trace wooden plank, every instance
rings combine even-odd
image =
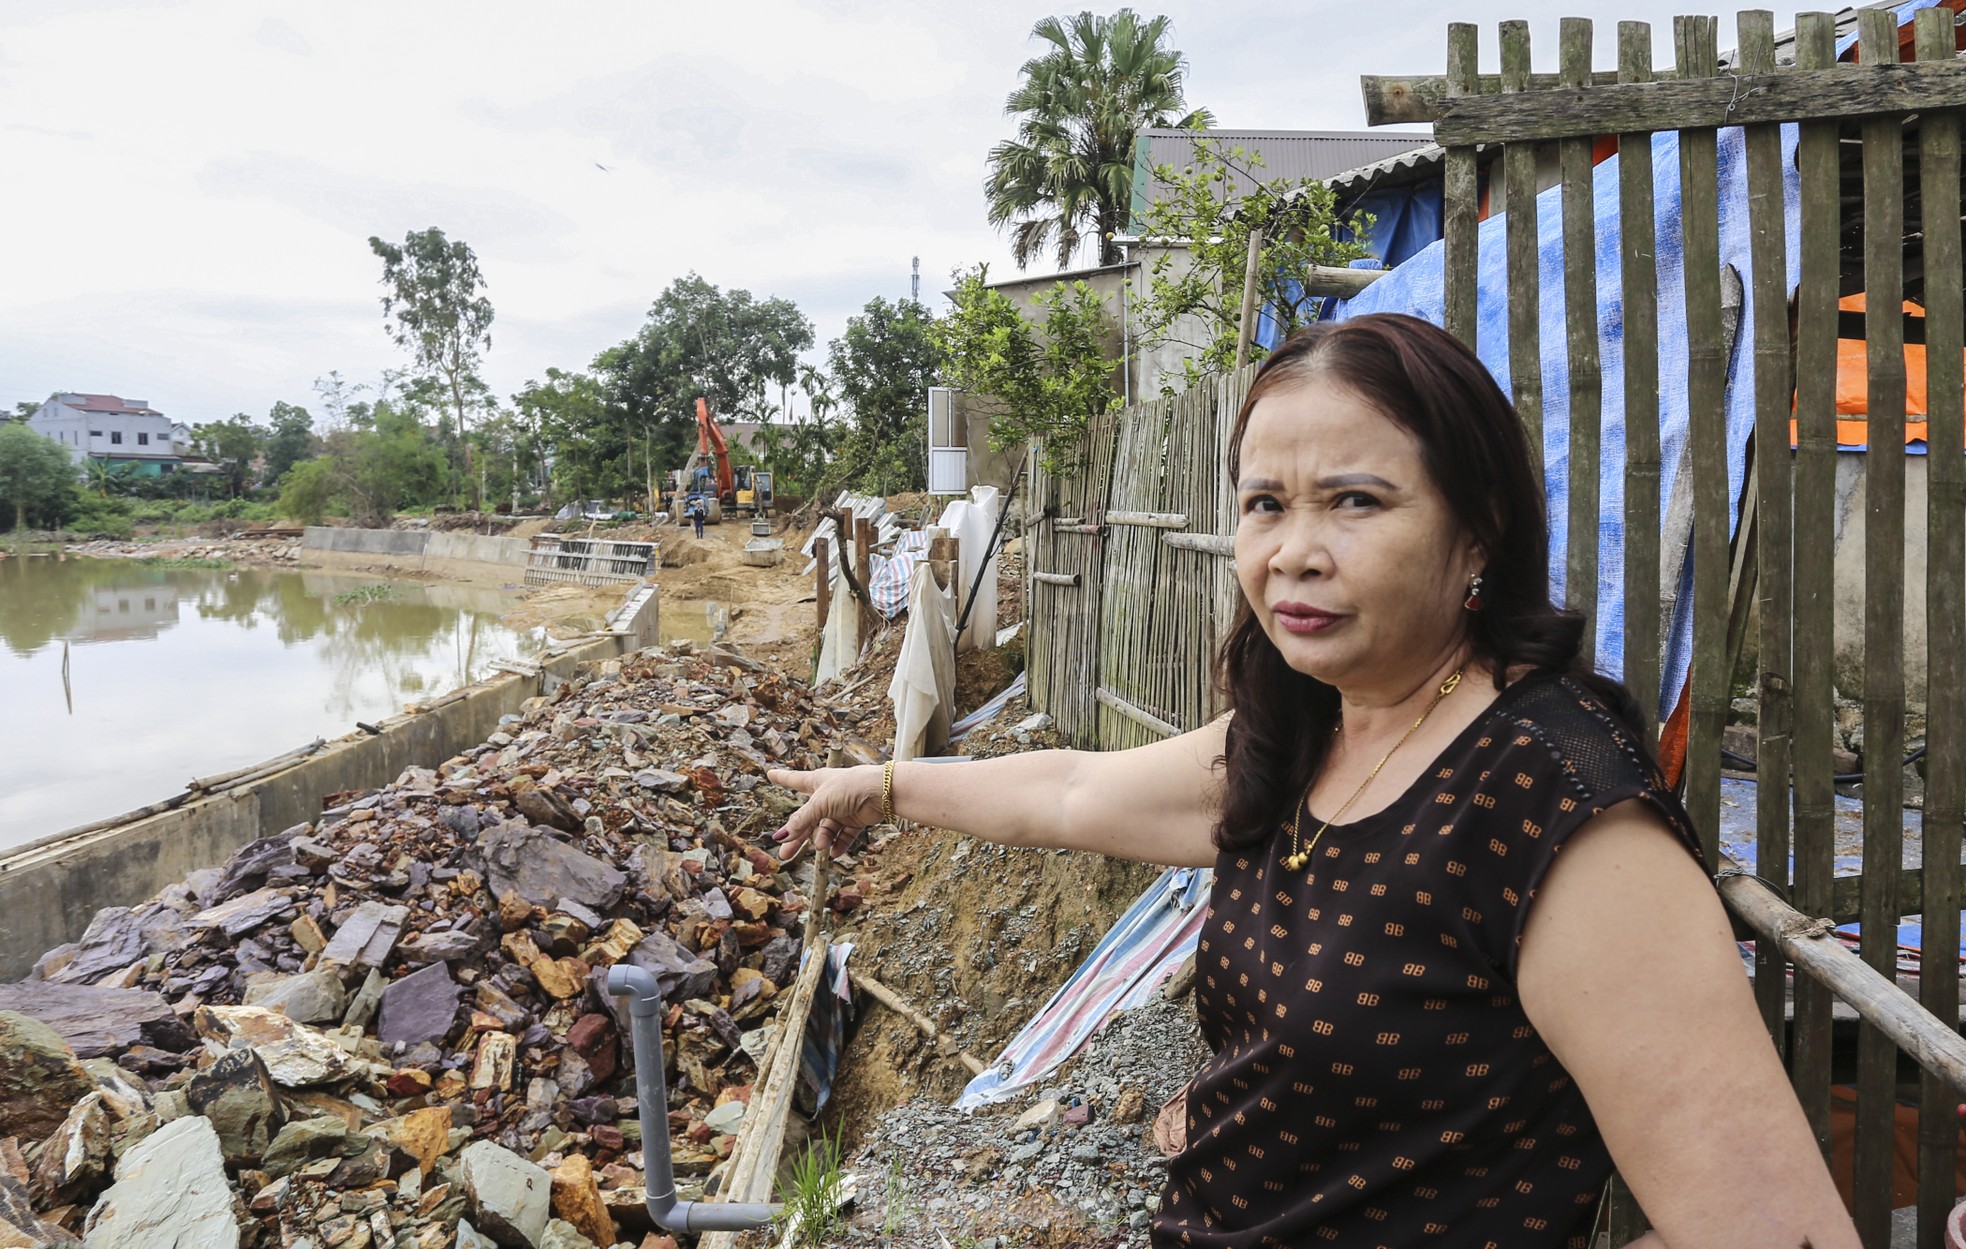
[[[827,962],[828,943],[823,937],[808,944],[806,956],[787,1006],[778,1016],[778,1028],[757,1092],[740,1127],[740,1138],[733,1146],[733,1164],[719,1195],[719,1201],[737,1203],[769,1201],[783,1144],[785,1125],[793,1104],[793,1093],[799,1083],[803,1033]],[[710,1231],[698,1241],[700,1249],[735,1249],[736,1234]],[[823,889],[815,891],[812,907],[824,908]]]
[[[1784,786],[1789,775],[1791,725],[1792,503],[1789,428],[1792,406],[1782,139],[1779,125],[1748,126],[1744,134],[1747,162],[1755,388],[1755,580],[1759,627],[1757,760],[1763,760],[1772,786]],[[1786,1054],[1787,966],[1779,946],[1766,942],[1756,945],[1755,986],[1764,1021],[1779,1052]],[[1789,885],[1789,802],[1757,802],[1757,870],[1785,892]],[[1756,74],[1773,73],[1776,69],[1774,16],[1767,10],[1742,11],[1737,18],[1741,70]]]
[[[815,606],[817,636],[823,637],[830,610],[831,596],[831,565],[828,539],[820,538],[814,542]]]
[[[1966,566],[1966,393],[1966,265],[1962,265],[1960,119],[1957,113],[1938,113],[1920,117],[1921,220],[1927,316],[1931,321],[1926,380],[1928,403],[1926,628],[1927,782],[1922,814],[1923,889],[1902,889],[1901,907],[1916,898],[1923,917],[1926,949],[1956,950],[1960,938],[1962,821],[1966,821],[1966,584],[1960,573]],[[1919,1244],[1938,1245],[1953,1204],[1958,1148],[1957,1099],[1942,1079],[1928,1074],[1921,1081],[1919,1132]],[[1920,1002],[1938,1020],[1959,1018],[1959,986],[1950,961],[1936,958],[1921,963]],[[1934,8],[1915,15],[1915,38],[1920,61],[1951,60],[1955,50],[1954,17],[1947,8]]]
[[[1181,550],[1192,551],[1219,557],[1234,558],[1234,537],[1226,535],[1167,532],[1161,538],[1164,545]]]
[[[1185,529],[1189,524],[1186,514],[1129,511],[1108,511],[1102,518],[1105,524],[1111,526],[1130,526],[1167,529]]]
[[[1648,742],[1657,742],[1661,676],[1660,547],[1661,469],[1658,392],[1656,228],[1652,136],[1646,132],[1619,135],[1621,292],[1623,301],[1625,444],[1625,595],[1624,680],[1638,695]],[[1645,82],[1652,76],[1652,43],[1649,23],[1620,22],[1618,82]]]
[[[1729,497],[1724,399],[1727,357],[1721,305],[1716,134],[1710,127],[1680,131],[1684,278],[1689,362],[1686,384],[1690,410],[1687,456],[1692,469],[1693,527],[1693,639],[1688,747],[1684,781],[1686,806],[1709,862],[1717,860],[1719,817],[1719,744],[1729,706],[1726,661],[1727,594],[1732,503]],[[1681,76],[1711,73],[1717,59],[1715,19],[1695,16],[1675,18],[1676,58]]]
[[[1869,435],[1865,464],[1864,692],[1863,861],[1867,869],[1898,866],[1902,852],[1904,673],[1903,636],[1904,552],[1904,419],[1906,383],[1899,299],[1903,286],[1903,179],[1901,118],[1867,117],[1862,126],[1865,287],[1875,296],[1867,301],[1867,399]],[[1896,1094],[1896,1046],[1874,1025],[1859,1028],[1858,1097],[1853,1184],[1855,1222],[1867,1246],[1889,1243]],[[1896,969],[1897,871],[1866,870],[1863,894],[1862,959],[1886,978]],[[1889,10],[1867,9],[1859,14],[1860,59],[1865,66],[1894,66],[1899,56],[1895,15]]]
[[[1966,1096],[1966,1038],[1943,1021],[1933,1018],[1896,985],[1894,977],[1880,972],[1842,945],[1829,921],[1808,917],[1782,902],[1767,886],[1728,861],[1718,883],[1727,907],[1762,939],[1777,943],[1798,969],[1798,988],[1804,979],[1821,981],[1858,1013],[1867,1028],[1874,1029],[1928,1071],[1936,1073],[1958,1097]],[[1883,1240],[1863,1242],[1881,1248],[1889,1245],[1888,1222]],[[1888,1178],[1881,1194],[1888,1208],[1890,1192]]]
[[[1803,121],[1896,117],[1927,110],[1966,107],[1966,63],[1946,62],[1786,71],[1756,76],[1742,74],[1716,78],[1716,65],[1705,65],[1689,75],[1682,64],[1679,79],[1640,85],[1592,86],[1588,91],[1526,88],[1520,100],[1474,95],[1441,99],[1434,140],[1441,144],[1542,142],[1582,134],[1655,128],[1690,128]]]
[[[1183,730],[1161,718],[1129,702],[1102,686],[1096,689],[1095,696],[1098,703],[1111,709],[1127,719],[1164,737],[1178,736]]]
[[[1801,126],[1798,153],[1801,248],[1796,330],[1797,418],[1794,537],[1794,720],[1791,752],[1794,772],[1795,905],[1806,915],[1830,913],[1834,850],[1833,727],[1833,570],[1836,438],[1835,434],[1836,309],[1838,297],[1840,189],[1838,124],[1822,121]],[[1817,979],[1796,977],[1791,1078],[1824,1158],[1830,1153],[1831,995]],[[1834,18],[1826,13],[1803,13],[1797,17],[1796,56],[1802,70],[1826,66],[1834,62]]]
[[[1440,121],[1445,100],[1455,94],[1494,93],[1500,89],[1500,76],[1469,74],[1467,91],[1455,91],[1456,76],[1451,68],[1445,77],[1422,75],[1362,75],[1360,81],[1367,126],[1399,124],[1430,124]],[[1558,90],[1563,84],[1558,74],[1543,73],[1530,75],[1528,90],[1538,92]],[[1616,71],[1596,71],[1591,76],[1591,85],[1608,85],[1629,80]],[[1450,49],[1454,36],[1450,26]],[[1670,70],[1663,77],[1671,77]]]
[[[1513,403],[1525,427],[1534,464],[1541,473],[1545,458],[1542,413],[1542,364],[1540,340],[1540,282],[1537,229],[1537,148],[1533,143],[1507,147],[1503,156],[1510,377]],[[1512,21],[1500,23],[1503,98],[1520,98],[1528,87],[1531,49],[1528,22]]]
[[[1595,657],[1600,513],[1600,447],[1602,396],[1598,335],[1593,139],[1576,137],[1560,144],[1566,343],[1569,378],[1568,515],[1565,567],[1566,606],[1586,618],[1580,647],[1586,657]],[[1581,90],[1591,78],[1592,23],[1587,19],[1565,17],[1560,24],[1560,75],[1566,86]]]
[[[1476,345],[1478,270],[1478,172],[1475,147],[1462,144],[1446,150],[1444,162],[1443,210],[1444,240],[1444,327],[1472,348]],[[1478,89],[1478,27],[1471,23],[1458,22],[1449,24],[1446,90],[1458,96]]]

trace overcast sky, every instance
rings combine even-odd
[[[762,0],[539,3],[342,0],[306,6],[243,0],[0,0],[0,405],[68,388],[146,399],[173,417],[195,422],[265,412],[277,399],[313,406],[312,382],[332,369],[360,383],[404,362],[382,331],[378,262],[365,241],[435,225],[475,248],[497,313],[485,375],[502,398],[551,366],[577,368],[635,331],[655,295],[691,269],[719,286],[793,299],[817,326],[816,354],[872,296],[905,297],[911,257],[921,257],[924,297],[938,308],[951,269],[981,260],[1012,274],[1003,240],[986,225],[981,187],[987,150],[1009,131],[1001,107],[1033,45],[1029,28],[1060,5],[939,0]],[[1616,19],[1652,20],[1660,63],[1670,59],[1670,17],[1687,3],[1556,4],[1553,0],[1265,4],[1187,1],[1139,7],[1169,13],[1189,64],[1188,97],[1228,127],[1362,129],[1358,74],[1440,72],[1449,17],[1483,24],[1484,68],[1495,68],[1494,23],[1529,18],[1541,68],[1553,69],[1557,19],[1568,12],[1599,19],[1599,65],[1613,65]],[[1719,43],[1733,46],[1731,11]]]

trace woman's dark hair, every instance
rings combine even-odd
[[[1400,314],[1372,314],[1341,322],[1317,323],[1290,338],[1265,361],[1239,412],[1230,442],[1228,467],[1232,482],[1239,478],[1242,443],[1254,406],[1272,391],[1319,380],[1348,390],[1416,437],[1424,465],[1455,517],[1485,552],[1483,610],[1468,616],[1474,657],[1492,667],[1498,690],[1512,671],[1561,672],[1583,681],[1627,726],[1639,724],[1636,703],[1622,684],[1596,674],[1580,649],[1584,618],[1553,606],[1548,595],[1549,532],[1545,494],[1520,419],[1486,368],[1460,340],[1426,321]],[[1324,762],[1340,714],[1337,690],[1288,666],[1245,599],[1216,659],[1217,684],[1234,714],[1226,734],[1224,804],[1215,839],[1219,849],[1235,849],[1263,842],[1291,815]]]

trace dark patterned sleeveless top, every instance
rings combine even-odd
[[[1151,1229],[1154,1246],[1513,1249],[1583,1249],[1611,1163],[1579,1089],[1537,1035],[1514,995],[1519,940],[1538,886],[1567,839],[1595,814],[1632,797],[1650,801],[1698,857],[1687,816],[1621,723],[1577,681],[1543,674],[1513,684],[1384,812],[1326,830],[1305,871],[1282,868],[1288,838],[1220,856],[1197,956],[1197,1012],[1214,1055],[1188,1088],[1187,1149],[1171,1162],[1168,1187]]]

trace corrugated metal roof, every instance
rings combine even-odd
[[[1131,215],[1135,223],[1166,189],[1151,173],[1157,165],[1186,166],[1192,159],[1196,139],[1214,140],[1224,150],[1240,147],[1262,156],[1261,179],[1320,179],[1429,144],[1425,134],[1407,133],[1212,129],[1205,131],[1147,128],[1136,135]],[[1237,173],[1238,191],[1247,190],[1255,183]]]

